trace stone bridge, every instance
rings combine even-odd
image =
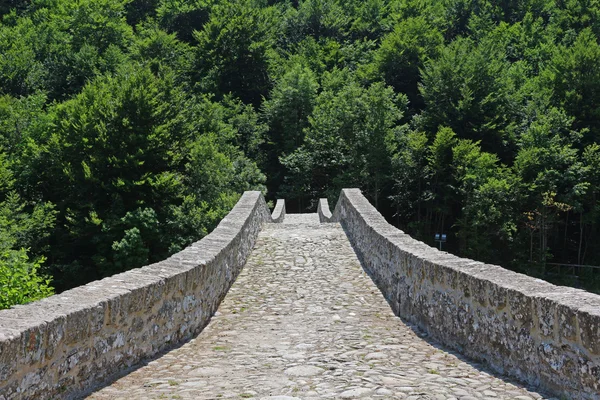
[[[284,202],[279,200],[271,216],[260,192],[246,192],[229,214],[210,235],[166,260],[82,286],[37,302],[0,311],[0,399],[82,398],[99,399],[207,399],[236,398],[311,399],[327,398],[486,399],[600,399],[600,297],[577,289],[556,286],[494,266],[454,256],[419,242],[388,224],[356,188],[343,190],[332,215],[325,199],[320,201],[317,214],[286,214]]]

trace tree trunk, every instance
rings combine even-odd
[[[582,253],[583,233],[584,228],[583,223],[583,209],[580,215],[580,220],[579,225],[580,223],[580,232],[578,250],[578,257],[577,262],[578,264],[582,264]]]
[[[532,228],[530,231],[530,254],[529,261],[532,262],[533,262],[533,241],[534,231]]]
[[[566,216],[564,232],[563,239],[563,255],[562,257],[564,261],[568,257],[567,244],[567,233],[568,229],[569,217],[570,212],[568,209],[566,212]]]

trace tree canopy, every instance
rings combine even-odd
[[[466,1],[462,0],[222,0],[9,0],[0,4],[0,287],[0,307],[30,301],[93,280],[160,260],[206,235],[231,208],[245,189],[263,190],[269,200],[286,197],[290,211],[314,211],[318,197],[328,197],[333,204],[342,187],[359,187],[391,223],[433,246],[435,232],[449,235],[446,250],[548,279],[600,290],[600,276],[581,266],[575,277],[558,274],[552,264],[600,265],[600,254],[594,251],[600,241],[600,4],[581,0]]]

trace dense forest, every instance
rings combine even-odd
[[[445,250],[544,278],[598,290],[600,270],[581,266],[559,274],[555,264],[600,265],[600,85],[600,3],[596,0],[331,0],[280,1],[270,0],[6,0],[0,6],[0,308],[27,301],[165,258],[208,233],[236,202],[243,190],[262,190],[269,200],[286,197],[290,212],[313,211],[318,197],[328,197],[333,205],[342,187],[359,187],[391,223],[433,246],[435,232],[448,234]]]

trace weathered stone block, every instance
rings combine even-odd
[[[507,347],[506,336],[507,338],[507,317],[505,313],[498,313],[493,309],[487,308],[485,309],[478,309],[476,313],[476,325],[474,330],[476,335],[481,339],[483,345],[490,349],[488,360],[492,360],[498,365],[503,365],[503,360],[510,355],[510,351]]]
[[[450,293],[440,290],[436,290],[433,294],[431,302],[432,302],[431,312],[430,316],[440,336],[445,338],[447,340],[454,340],[454,336],[455,332],[451,328],[454,323],[454,319],[458,312],[458,308],[454,298]]]
[[[398,311],[399,315],[406,316],[412,314],[412,305],[410,299],[410,294],[411,288],[407,276],[401,276],[398,280],[396,291],[396,298],[398,306]]]
[[[584,392],[589,395],[588,398],[597,399],[600,393],[600,363],[594,360],[593,361],[584,355],[580,354],[578,360],[578,365],[580,372],[580,381],[582,384]]]
[[[47,323],[43,322],[42,323],[38,323],[32,326],[29,326],[22,330],[22,338],[21,359],[23,364],[33,365],[39,363],[43,363],[45,359],[45,354],[44,350],[46,342],[47,328]]]
[[[423,280],[427,280],[429,285],[435,285],[436,283],[436,276],[435,263],[430,260],[424,259],[422,262],[422,266]]]
[[[586,350],[595,355],[600,355],[600,309],[587,307],[584,307],[577,311],[577,318],[581,343]]]
[[[539,366],[539,360],[537,348],[538,342],[531,336],[531,332],[529,328],[523,326],[511,325],[509,321],[510,327],[507,332],[507,347],[510,351],[507,365],[509,370],[513,370],[516,376],[528,381],[535,383],[539,381],[539,368],[532,369],[530,366],[534,365]]]
[[[509,288],[508,291],[508,303],[510,308],[509,315],[522,326],[529,330],[533,325],[533,298],[517,289]]]
[[[185,281],[186,293],[196,293],[200,285],[201,285],[202,279],[205,276],[206,264],[202,264],[185,272]]]
[[[11,309],[2,311],[2,316],[0,323],[8,328],[12,331],[18,331],[21,335],[21,343],[19,355],[19,361],[21,365],[33,365],[45,362],[48,356],[51,356],[57,344],[54,339],[57,332],[59,334],[64,321],[56,321],[58,313],[45,303],[37,307],[32,307],[28,305],[17,306]],[[48,336],[52,336],[49,342],[48,341]],[[0,326],[0,332],[4,331]]]
[[[93,355],[93,351],[92,348],[86,345],[79,345],[81,346],[74,347],[69,351],[65,355],[58,364],[57,369],[59,376],[63,376],[76,374],[80,367],[90,360]]]
[[[553,381],[556,388],[565,389],[569,391],[576,389],[581,378],[577,355],[570,348],[558,346],[551,341],[547,342],[542,342],[538,347],[538,357],[540,361],[540,373],[545,379]]]
[[[49,382],[44,379],[46,376],[47,370],[47,366],[43,366],[36,371],[26,373],[22,378],[19,383],[18,388],[18,392],[23,393],[27,393],[32,398],[40,398],[47,391],[50,386]]]
[[[474,301],[483,307],[486,307],[488,303],[487,282],[488,281],[484,278],[478,276],[471,275],[469,280],[470,290]]]
[[[461,271],[457,276],[457,291],[460,296],[464,299],[469,299],[472,297],[471,284],[471,276]]]
[[[507,304],[508,299],[508,289],[501,284],[500,284],[495,280],[491,280],[487,279],[489,280],[485,283],[485,290],[488,295],[488,302],[490,306],[494,308],[498,311],[504,310]]]
[[[475,320],[474,319],[474,310],[469,298],[459,298],[457,301],[457,319],[455,319],[453,326],[457,339],[462,345],[473,344],[476,338],[472,335],[473,333]]]
[[[558,339],[558,336],[556,324],[556,302],[546,297],[534,297],[534,306],[536,310],[538,327],[537,327],[543,338],[550,339]]]
[[[443,270],[444,281],[444,285],[448,288],[454,291],[458,290],[459,286],[459,276],[460,272],[456,269],[453,267],[445,267]]]
[[[557,319],[559,339],[562,342],[571,341],[575,341],[577,337],[576,320],[577,316],[576,311],[572,308],[568,306],[561,304],[557,304]]]
[[[16,373],[18,368],[18,361],[20,357],[21,339],[21,331],[4,326],[0,320],[0,382],[7,382],[10,376]]]

